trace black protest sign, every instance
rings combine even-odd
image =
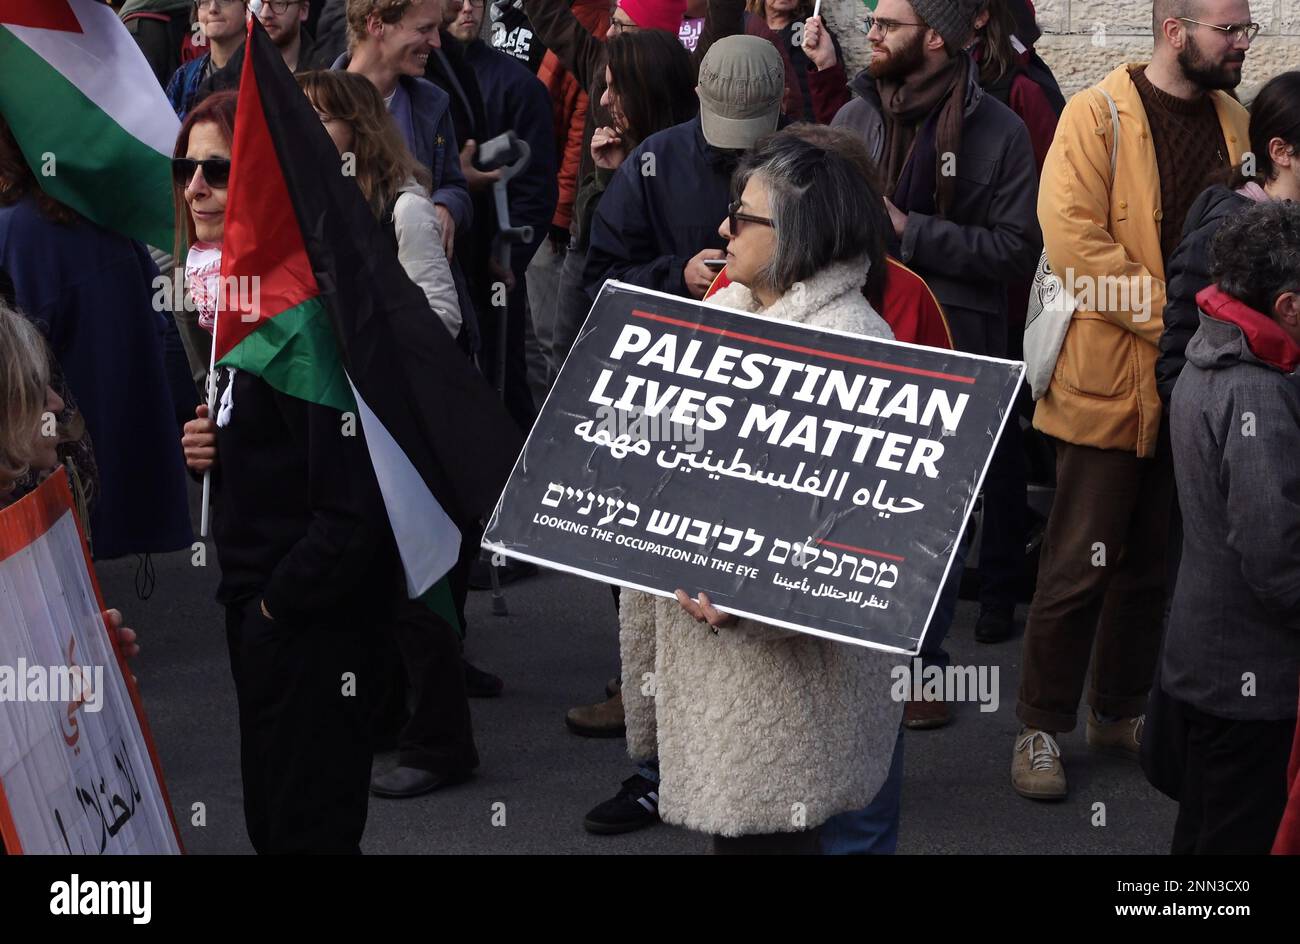
[[[537,420],[486,530],[483,547],[528,561],[659,594],[705,591],[720,609],[776,625],[878,648],[915,653],[919,645],[1023,371],[1019,363],[877,340],[751,315],[610,282],[603,289]]]

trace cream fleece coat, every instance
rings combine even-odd
[[[620,602],[620,641],[629,754],[639,761],[658,753],[660,764],[660,814],[666,822],[725,836],[794,831],[818,825],[834,814],[867,806],[885,780],[901,720],[902,704],[890,698],[890,669],[905,658],[744,620],[715,632],[686,615],[675,600],[624,589]],[[892,332],[859,292],[867,271],[865,261],[834,264],[791,290],[763,314],[813,325],[890,339]],[[760,308],[747,288],[734,283],[711,298],[709,302],[751,312]]]

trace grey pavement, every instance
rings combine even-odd
[[[601,699],[605,681],[618,672],[617,629],[608,587],[574,576],[549,572],[506,588],[509,616],[493,617],[488,593],[471,593],[467,653],[474,662],[506,679],[502,698],[472,702],[481,769],[472,781],[424,797],[403,801],[372,799],[363,849],[368,853],[597,853],[637,854],[705,852],[709,841],[700,834],[661,825],[624,836],[590,836],[580,826],[585,811],[614,792],[633,769],[621,739],[584,739],[567,732],[563,716],[568,707]],[[981,712],[975,703],[957,706],[955,724],[939,731],[907,732],[899,853],[1083,853],[1102,854],[1165,853],[1172,833],[1177,806],[1149,786],[1136,765],[1089,753],[1080,728],[1060,740],[1071,792],[1062,804],[1042,804],[1019,798],[1009,785],[1020,655],[1020,637],[999,645],[976,645],[972,634],[977,607],[963,601],[947,647],[955,664],[999,666],[1000,698],[996,712]],[[224,637],[223,611],[212,599],[218,576],[215,552],[209,541],[206,567],[193,566],[190,552],[155,556],[156,589],[146,602],[135,596],[137,561],[129,558],[97,565],[107,605],[119,607],[140,633],[143,652],[134,665],[186,850],[193,853],[251,853],[242,819],[235,702]],[[202,804],[207,823],[193,826],[195,804]],[[376,763],[390,765],[394,756],[384,755]]]

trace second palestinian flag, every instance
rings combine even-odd
[[[264,29],[254,17],[251,21],[240,87],[222,253],[222,280],[258,277],[259,293],[240,292],[246,307],[220,311],[215,341],[217,363],[252,372],[282,393],[354,413],[360,420],[404,567],[410,597],[424,597],[459,558],[461,526],[469,526],[495,502],[518,453],[522,439],[494,394],[430,309],[423,292],[407,278],[354,178],[343,176],[337,151]],[[258,311],[247,310],[248,295],[259,300]]]

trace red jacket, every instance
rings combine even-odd
[[[559,191],[557,205],[552,221],[554,226],[568,231],[572,219],[579,182],[578,176],[583,154],[584,131],[589,103],[587,93],[563,66],[556,55],[548,49],[536,73],[551,94],[559,169],[557,179]],[[604,0],[574,0],[571,9],[575,17],[597,38],[604,38],[611,18],[610,5]]]
[[[895,339],[902,342],[950,350],[954,347],[942,308],[922,278],[900,262],[890,257],[886,257],[887,269],[879,299],[867,294],[868,300],[890,327]],[[731,283],[724,266],[705,295],[705,300]]]

